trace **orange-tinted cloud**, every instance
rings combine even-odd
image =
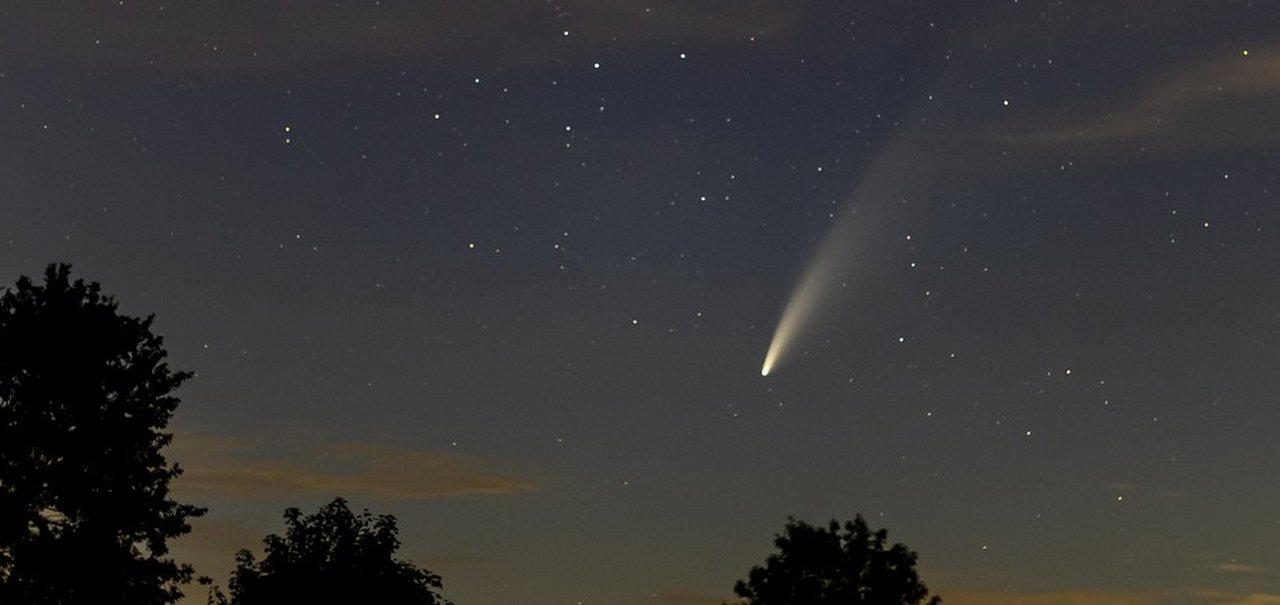
[[[1222,596],[1215,605],[1275,605],[1280,604],[1280,594],[1252,593],[1246,595]]]
[[[1231,562],[1218,564],[1212,566],[1215,570],[1231,573],[1261,573],[1269,570],[1264,567]]]
[[[967,591],[963,592],[949,592],[943,595],[944,605],[1156,605],[1166,596],[1162,593],[1109,591],[1092,591],[1026,592]]]
[[[215,499],[270,498],[300,495],[363,497],[378,499],[420,499],[469,494],[506,494],[538,490],[538,483],[509,469],[498,469],[509,465],[472,459],[446,452],[418,450],[374,444],[331,442],[312,436],[305,441],[299,438],[274,439],[269,443],[240,438],[212,439],[205,437],[184,438],[179,434],[169,457],[180,462],[186,472],[174,482],[174,490],[180,499],[205,501]]]
[[[1141,592],[1101,591],[1016,592],[976,591],[946,592],[943,597],[945,605],[1159,605],[1163,603],[1176,603],[1199,602],[1211,605],[1280,605],[1280,595],[1263,593],[1240,594],[1204,589]]]

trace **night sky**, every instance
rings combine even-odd
[[[312,510],[336,496],[400,519],[403,556],[444,576],[446,595],[462,605],[709,605],[731,599],[733,582],[763,560],[789,515],[815,522],[861,515],[921,553],[921,577],[950,605],[1266,605],[1280,599],[1280,4],[1262,1],[809,1],[681,0],[206,2],[16,0],[0,5],[0,282],[63,260],[116,296],[127,314],[154,314],[174,367],[198,373],[182,389],[169,458],[185,467],[176,498],[211,508],[175,552],[224,585],[234,551],[281,529],[285,506]],[[761,377],[761,364],[788,305],[800,315],[771,374]]]

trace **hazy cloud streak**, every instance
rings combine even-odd
[[[515,473],[492,470],[498,463],[470,459],[447,452],[425,451],[374,444],[288,440],[275,440],[269,445],[242,439],[179,438],[175,442],[173,458],[181,462],[185,472],[175,483],[175,490],[185,498],[265,498],[307,494],[388,499],[424,499],[465,494],[506,494],[538,490],[537,482],[516,477]]]

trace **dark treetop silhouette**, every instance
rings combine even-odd
[[[400,545],[394,516],[387,515],[372,516],[367,510],[356,516],[342,498],[338,498],[306,517],[296,508],[287,509],[284,516],[287,526],[286,536],[269,535],[264,539],[265,556],[260,562],[246,549],[236,555],[236,568],[231,579],[229,601],[215,590],[210,602],[236,605],[274,605],[282,603],[306,603],[312,605],[370,603],[385,605],[450,605],[438,592],[443,583],[438,575],[392,557]]]
[[[927,587],[919,580],[915,568],[918,555],[900,543],[886,547],[887,532],[883,529],[872,532],[862,517],[858,515],[854,521],[844,523],[843,530],[835,519],[825,528],[790,519],[783,533],[774,537],[779,552],[769,555],[763,567],[753,567],[747,579],[736,582],[734,590],[749,605],[937,605],[942,601],[937,596],[929,597]]]
[[[0,297],[0,603],[46,604],[147,605],[170,603],[181,597],[180,586],[191,579],[192,569],[168,558],[167,541],[190,531],[187,519],[204,513],[202,509],[170,500],[167,486],[181,469],[167,463],[161,452],[172,436],[163,432],[179,400],[171,394],[190,374],[168,369],[161,338],[150,331],[151,320],[120,315],[113,298],[101,294],[99,284],[70,279],[69,265],[49,265],[41,286],[24,276]]]

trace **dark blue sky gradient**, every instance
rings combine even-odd
[[[0,275],[6,283],[61,260],[115,294],[129,313],[155,313],[174,366],[199,373],[183,389],[172,457],[189,469],[177,493],[212,510],[178,552],[223,582],[235,550],[278,528],[284,506],[314,507],[336,495],[400,518],[406,555],[444,576],[447,595],[462,604],[708,605],[730,599],[732,583],[761,561],[788,514],[813,521],[862,514],[920,552],[923,578],[949,603],[1081,605],[1253,604],[1280,600],[1280,485],[1275,478],[1280,300],[1277,183],[1280,10],[1264,2],[586,2],[270,2],[232,8],[132,0],[0,7]],[[779,316],[805,266],[826,237],[845,238],[855,251],[831,273],[844,282],[781,367],[766,379],[758,371]]]

